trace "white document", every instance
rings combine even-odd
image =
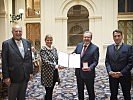
[[[80,68],[80,54],[68,54],[63,52],[59,52],[58,55],[59,59],[58,57],[58,64],[65,67],[74,68]]]
[[[68,54],[63,52],[59,52],[58,55],[58,65],[65,66],[63,67],[68,67]]]
[[[69,54],[69,68],[80,68],[80,54]]]

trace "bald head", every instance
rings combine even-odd
[[[12,26],[12,31],[15,29],[21,29],[22,31],[22,27],[20,25],[16,24]]]

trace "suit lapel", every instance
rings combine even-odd
[[[28,47],[27,42],[22,39],[22,41],[24,49],[24,58],[26,55],[26,51],[27,53]]]
[[[120,48],[118,50],[117,59],[118,59],[120,55],[122,52],[123,43]]]
[[[17,44],[16,44],[14,39],[11,39],[11,40],[10,44],[13,49],[15,50],[18,55],[22,57],[18,47]]]
[[[80,54],[82,58],[84,55],[82,55],[83,43],[80,45]]]
[[[86,55],[86,51],[87,53],[90,47],[91,47],[92,43],[90,43],[86,49],[85,53]]]
[[[122,44],[121,47],[117,50],[119,51],[115,51],[115,46],[113,44],[112,48],[113,54],[112,54],[115,61],[118,60],[119,56],[120,56]]]
[[[86,49],[86,50],[83,56],[86,55],[87,52],[91,50],[90,49],[92,44],[91,42]]]
[[[115,57],[115,49],[113,44],[110,48],[110,51],[112,59],[116,60]]]

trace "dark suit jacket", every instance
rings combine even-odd
[[[75,73],[76,76],[80,76],[79,75],[83,78],[94,78],[95,76],[95,67],[97,66],[99,58],[99,48],[95,45],[92,43],[90,43],[90,44],[87,48],[84,54],[81,58],[81,68],[83,66],[83,62],[88,62],[88,67],[92,68],[91,69],[91,71],[82,71],[82,69],[80,68],[76,68]],[[83,46],[83,43],[79,43],[74,51],[74,53],[79,54],[81,54]]]
[[[22,56],[16,44],[14,39],[12,37],[11,39],[4,41],[2,45],[2,72],[4,80],[6,78],[10,78],[12,83],[15,83],[20,82],[24,80],[28,81],[29,79],[30,74],[33,72],[32,60],[31,45],[28,40],[24,39],[22,39],[22,41],[24,48],[25,55],[24,58]]]
[[[115,53],[115,49],[114,44],[108,46],[107,49],[105,62],[107,71],[109,73],[110,71],[114,71],[115,72],[119,71],[124,75],[130,75],[130,71],[132,68],[132,46],[128,45],[123,43],[119,49],[118,53],[118,57],[116,59]]]

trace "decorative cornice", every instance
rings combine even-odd
[[[120,18],[125,19],[129,19],[127,18],[133,19],[133,15],[118,15],[118,20],[119,18],[122,19]]]
[[[89,19],[102,19],[102,16],[90,16]]]
[[[55,20],[67,20],[69,18],[67,17],[56,17]],[[90,17],[88,18],[90,19],[102,19],[102,16],[92,16]]]
[[[67,17],[56,17],[55,20],[67,20],[69,18]]]
[[[0,11],[0,18],[5,18],[6,16],[6,12],[4,11]]]

